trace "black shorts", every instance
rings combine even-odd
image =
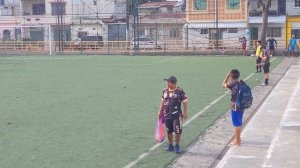
[[[274,51],[275,49],[275,47],[273,46],[269,46],[269,50],[270,50]]]
[[[257,57],[256,62],[256,64],[261,64],[262,62],[262,58],[261,57]]]
[[[167,129],[167,133],[170,134],[174,133],[175,131],[175,134],[182,134],[182,118],[180,117],[173,119],[167,119],[165,120],[165,124]]]
[[[270,66],[263,66],[264,73],[269,73],[270,72],[269,67]]]

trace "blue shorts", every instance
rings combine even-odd
[[[243,123],[242,121],[243,117],[243,113],[245,112],[239,111],[235,111],[231,110],[231,114],[233,126],[236,127],[241,127]]]
[[[295,51],[296,47],[297,46],[291,45],[289,48],[290,51]]]

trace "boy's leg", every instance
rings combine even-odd
[[[173,134],[171,133],[172,134],[168,134],[168,140],[169,144],[173,144]]]
[[[270,49],[270,56],[273,56],[273,50],[274,52],[273,48],[271,51]]]
[[[235,128],[234,131],[234,142],[230,143],[233,145],[240,145],[241,141],[241,136],[240,138],[241,132],[242,120],[243,116],[243,112],[237,111],[231,111],[231,115],[234,128]]]
[[[256,72],[258,72],[259,66],[259,62],[257,57],[256,59]]]
[[[259,72],[262,72],[262,64],[260,62],[259,67]]]
[[[241,136],[240,138],[241,134],[241,127],[235,127],[235,145],[240,145],[241,141]]]
[[[172,152],[174,150],[173,139],[173,131],[174,133],[173,124],[173,120],[168,119],[164,121],[166,122],[165,123],[168,135],[168,144],[165,148],[166,151]]]
[[[175,134],[175,141],[176,145],[179,145],[182,132],[182,120],[180,116],[179,118],[174,120],[173,123],[174,130]]]
[[[179,118],[175,119],[173,125],[174,123],[175,138],[176,143],[175,148],[174,147],[176,153],[179,154],[181,153],[181,148],[179,144],[180,142],[182,131],[182,120],[180,116]]]
[[[181,134],[176,134],[175,137],[175,141],[176,145],[179,145],[181,137]]]
[[[292,55],[294,58],[295,56],[295,50],[293,50]]]
[[[168,120],[165,121],[165,123],[168,135],[168,140],[169,144],[173,144],[173,131],[174,133],[173,125],[173,121],[168,119]]]

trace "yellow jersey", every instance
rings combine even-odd
[[[258,57],[262,57],[263,55],[262,50],[261,52],[261,47],[263,46],[258,46],[256,49],[256,56]]]

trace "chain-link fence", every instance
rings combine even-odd
[[[72,41],[61,44],[55,41],[51,43],[43,41],[0,41],[0,54],[18,54],[22,55],[39,54],[85,54],[112,55],[110,54],[119,55],[117,54],[124,55],[145,54],[158,53],[167,55],[172,54],[187,54],[185,55],[194,54],[233,54],[240,55],[243,53],[240,41],[226,40],[219,40],[195,41],[175,40],[171,40],[167,41],[139,41],[135,47],[133,41],[94,41],[72,42]],[[284,41],[277,41],[277,46],[276,50],[279,55],[284,55],[287,51],[287,43]],[[252,53],[255,49],[255,41],[248,41],[247,46],[247,55]],[[59,46],[64,49],[61,51],[57,50]]]

